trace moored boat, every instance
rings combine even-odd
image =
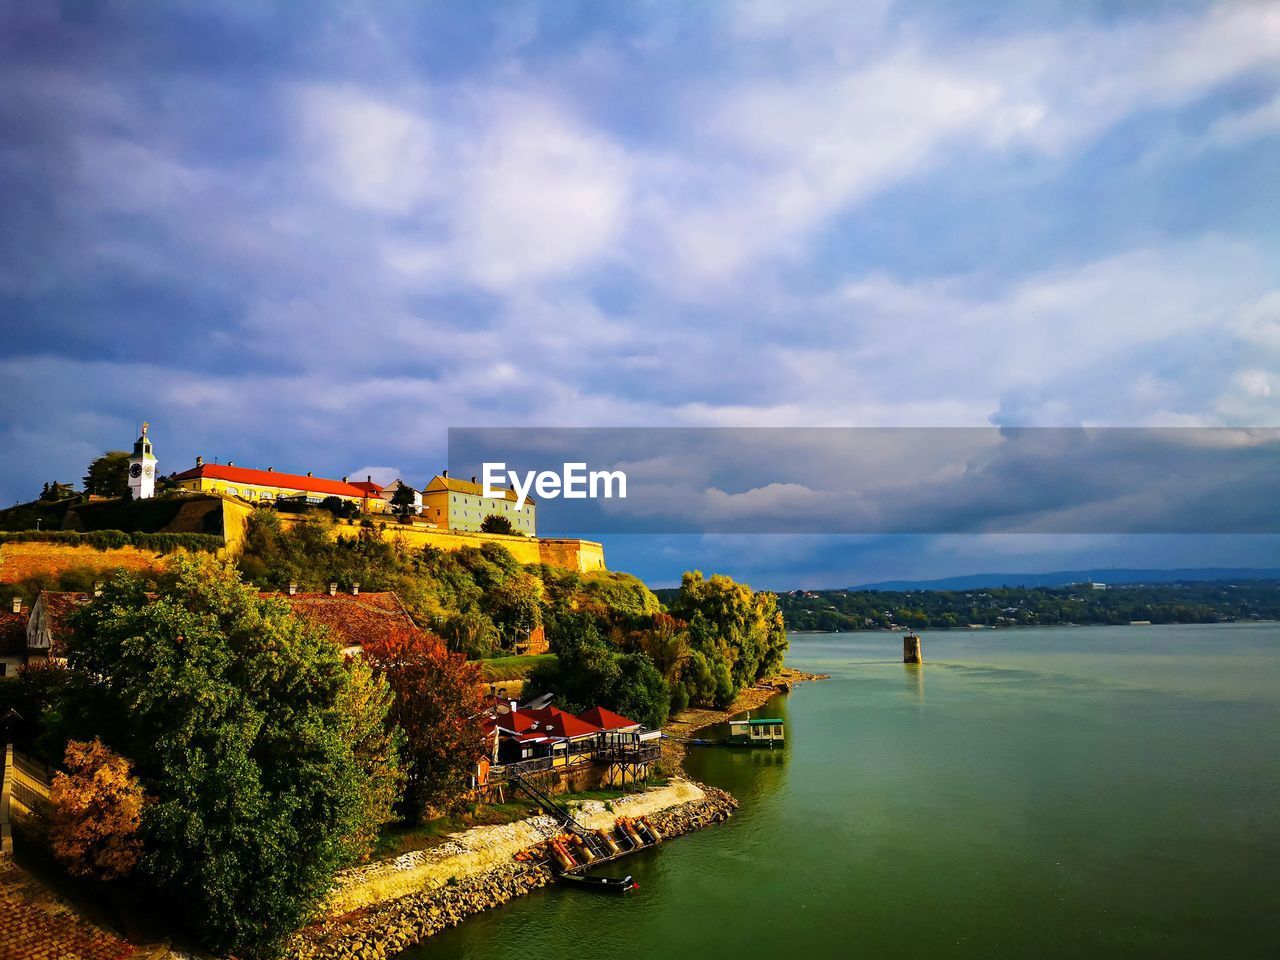
[[[638,889],[638,885],[629,874],[624,878],[587,876],[566,872],[558,875],[558,881],[562,884],[607,893],[622,894]]]

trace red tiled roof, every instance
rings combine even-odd
[[[203,464],[179,474],[174,478],[179,481],[198,479],[215,479],[260,486],[270,486],[303,492],[355,498],[363,498],[371,494],[358,485],[342,481],[227,465]]]
[[[605,730],[616,730],[640,725],[636,722],[600,706],[595,706],[578,714],[578,718],[587,723]]]
[[[384,488],[383,486],[369,480],[364,481],[353,481],[350,485],[358,488],[372,496],[380,496]]]
[[[537,732],[569,739],[601,733],[599,728],[588,723],[571,714],[560,712],[548,721],[539,723],[536,728]]]
[[[521,710],[520,713],[539,723],[547,722],[565,712],[551,704],[542,708]]]
[[[313,624],[325,627],[342,647],[360,646],[368,642],[389,639],[406,630],[413,631],[418,629],[394,592],[363,592],[357,595],[346,593],[299,593],[295,594],[263,592],[263,597],[279,597],[290,605],[294,614]]]
[[[519,733],[523,732],[531,728],[536,722],[536,718],[524,711],[514,711],[504,715],[500,714],[496,719],[496,723],[504,729]]]
[[[0,656],[24,656],[27,648],[26,629],[30,612],[25,606],[20,613],[14,613],[7,604],[5,608],[0,614]]]

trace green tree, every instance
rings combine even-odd
[[[414,512],[417,499],[417,492],[410,486],[401,482],[394,493],[390,502],[394,513],[401,517],[406,517]]]
[[[671,604],[671,614],[688,623],[690,649],[700,653],[705,663],[695,662],[688,673],[689,702],[727,706],[740,690],[775,672],[781,667],[787,644],[785,628],[774,594],[754,591],[724,575],[704,579],[699,571],[684,573],[680,590]],[[714,700],[708,700],[707,695],[714,688]]]
[[[53,481],[44,483],[39,499],[40,501],[49,502],[55,502],[73,497],[75,493],[71,484],[61,483],[57,481]]]
[[[358,723],[344,709],[354,695],[352,674],[324,632],[294,618],[287,603],[241,583],[233,565],[206,556],[177,557],[172,582],[149,597],[139,579],[124,576],[72,615],[66,658],[73,680],[68,699],[79,712],[78,719],[131,761],[146,792],[156,800],[144,810],[142,868],[155,886],[182,906],[210,949],[266,955],[276,948],[323,901],[335,871],[353,861],[366,815],[370,776],[348,737],[369,724],[367,710]]]
[[[360,812],[355,830],[350,838],[352,859],[365,860],[372,851],[381,827],[395,818],[394,809],[401,797],[405,779],[401,758],[404,741],[404,731],[388,721],[394,701],[394,695],[385,677],[379,675],[361,658],[352,658],[347,663],[351,682],[343,689],[339,706],[343,740],[349,745],[364,776],[360,782]]]
[[[671,690],[651,660],[642,653],[621,653],[601,636],[595,619],[587,613],[579,616],[577,630],[563,636],[554,648],[558,658],[539,665],[529,676],[529,688],[554,694],[557,702],[564,710],[579,712],[593,705],[601,705],[655,729],[665,722],[671,701]]]
[[[83,479],[85,492],[90,495],[105,497],[126,497],[129,492],[128,482],[129,452],[116,450],[107,452],[90,463]]]
[[[490,514],[483,519],[480,530],[487,533],[513,535],[516,531],[512,522],[508,517],[496,514]]]

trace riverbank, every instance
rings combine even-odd
[[[544,838],[533,819],[504,827],[478,828],[466,834],[488,831],[491,837],[458,837],[459,846],[472,845],[472,857],[462,853],[433,857],[434,869],[421,864],[396,871],[407,881],[427,884],[425,889],[372,904],[300,931],[285,954],[294,960],[384,960],[477,913],[505,903],[555,881],[552,871],[544,866],[513,861],[514,854]],[[724,821],[736,810],[737,800],[724,791],[683,780],[664,787],[615,802],[611,811],[597,801],[587,801],[578,812],[580,822],[593,829],[611,825],[618,816],[646,816],[663,837],[668,839]],[[537,836],[524,847],[511,848],[516,836]],[[532,834],[507,829],[529,825]],[[351,887],[370,881],[348,877]],[[459,870],[440,879],[440,874],[455,868]]]
[[[827,674],[808,673],[785,666],[778,675],[743,690],[729,707],[723,710],[698,708],[685,710],[669,720],[663,727],[662,756],[664,767],[670,770],[679,770],[687,751],[685,741],[704,728],[726,722],[738,714],[759,708],[779,693],[788,693],[798,684],[830,678]]]

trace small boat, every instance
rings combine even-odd
[[[607,893],[623,894],[638,889],[638,885],[629,874],[625,878],[587,876],[566,872],[558,876],[559,882],[565,885]]]

